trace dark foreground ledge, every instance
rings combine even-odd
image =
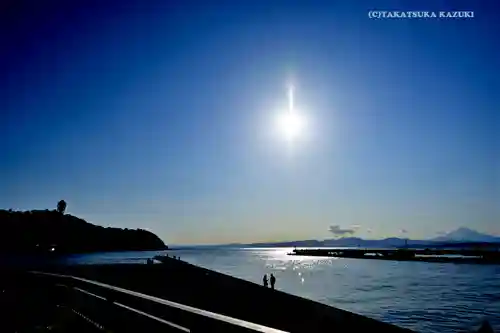
[[[282,330],[290,332],[370,332],[375,331],[401,333],[414,331],[405,329],[299,297],[275,290],[271,290],[250,282],[189,264],[182,261],[165,258],[163,264],[153,265],[131,264],[95,265],[56,267],[51,268],[51,272],[77,276],[137,291],[176,302]]]

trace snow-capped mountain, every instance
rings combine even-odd
[[[500,242],[500,237],[490,235],[481,233],[466,227],[462,227],[458,229],[450,232],[449,232],[442,236],[437,237],[432,239],[432,241],[443,242],[447,242],[451,241],[454,242]]]

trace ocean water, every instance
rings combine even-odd
[[[181,260],[260,284],[264,273],[274,273],[277,279],[276,287],[283,291],[420,332],[425,333],[463,332],[477,326],[483,319],[487,319],[492,325],[496,332],[500,332],[500,265],[484,265],[390,261],[336,258],[302,257],[286,256],[293,249],[287,248],[245,249],[213,248],[209,249],[181,249],[167,252],[171,255],[181,256]],[[144,263],[146,259],[163,252],[129,252],[93,254],[68,257],[67,262],[73,264],[118,263]]]

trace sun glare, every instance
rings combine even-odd
[[[301,135],[304,128],[304,121],[299,115],[294,112],[287,112],[280,115],[277,120],[277,126],[283,137],[287,140],[292,141],[296,139]]]
[[[297,140],[304,135],[303,131],[304,133],[306,123],[304,117],[300,113],[295,110],[294,101],[294,87],[290,86],[288,90],[288,110],[284,111],[277,116],[276,126],[280,136],[282,138],[290,143]]]

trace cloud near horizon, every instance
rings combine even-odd
[[[351,228],[342,229],[339,225],[331,225],[329,228],[329,232],[333,233],[335,235],[351,235],[355,233],[360,227],[359,225],[355,225],[351,226]]]

